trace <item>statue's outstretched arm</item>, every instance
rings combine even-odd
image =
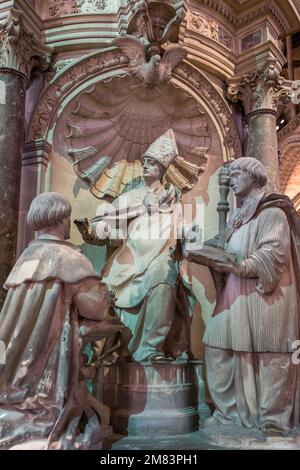
[[[97,230],[86,217],[83,219],[75,219],[74,222],[78,229],[84,241],[89,244],[94,245],[102,246],[106,245],[107,241],[109,237],[109,229],[108,225],[104,222],[99,222],[97,225]]]

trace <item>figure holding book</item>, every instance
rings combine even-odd
[[[267,434],[287,434],[299,421],[299,368],[292,362],[292,355],[299,338],[299,296],[300,274],[299,256],[300,238],[300,219],[288,197],[275,193],[265,193],[264,189],[267,179],[264,166],[254,158],[242,157],[229,165],[230,186],[241,202],[241,207],[234,212],[226,231],[225,251],[211,247],[201,252],[184,253],[189,259],[210,266],[215,272],[225,274],[224,287],[218,299],[215,311],[207,326],[203,341],[206,347],[206,365],[209,390],[216,407],[214,415],[204,425],[240,425],[250,428],[258,428]]]

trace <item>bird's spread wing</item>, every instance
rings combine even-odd
[[[144,46],[143,42],[136,38],[132,36],[127,35],[123,37],[118,37],[113,40],[114,45],[120,48],[121,51],[129,58],[130,62],[130,66],[135,67],[142,65],[146,62],[145,46]]]
[[[187,52],[182,46],[175,44],[170,44],[165,51],[161,64],[162,70],[162,79],[164,80],[170,78],[171,73],[177,64],[187,57]]]

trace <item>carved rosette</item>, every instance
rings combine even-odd
[[[261,110],[269,110],[277,114],[280,110],[280,107],[285,106],[289,102],[293,95],[294,91],[293,82],[282,77],[276,66],[276,60],[270,59],[263,68],[244,76],[232,78],[228,81],[227,98],[231,101],[236,103],[239,99],[243,102],[246,115]]]
[[[75,0],[75,7],[77,7],[79,12],[86,13],[96,13],[101,12],[106,9],[110,2],[107,0]]]
[[[37,42],[33,33],[26,30],[21,23],[22,12],[12,8],[6,23],[0,27],[0,68],[11,69],[19,73],[29,80],[33,66],[39,66],[42,70],[46,70],[49,66],[51,61],[51,56],[50,49]]]
[[[101,13],[109,7],[111,3],[110,0],[73,0],[69,1],[61,0],[49,0],[48,10],[49,16],[52,17],[83,13],[81,14],[86,14]]]

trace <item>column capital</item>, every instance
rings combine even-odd
[[[28,81],[33,67],[37,66],[45,71],[49,66],[51,61],[51,50],[36,39],[36,35],[31,31],[27,30],[24,25],[22,20],[23,12],[15,8],[11,8],[9,14],[5,23],[0,24],[0,70],[12,71],[20,75]]]
[[[226,96],[229,101],[236,102],[240,99],[244,105],[246,116],[253,113],[263,110],[278,114],[281,108],[288,104],[294,93],[295,89],[292,81],[288,80],[281,76],[281,71],[278,67],[278,63],[276,59],[269,59],[262,68],[241,77],[235,77],[227,81],[227,91]]]

